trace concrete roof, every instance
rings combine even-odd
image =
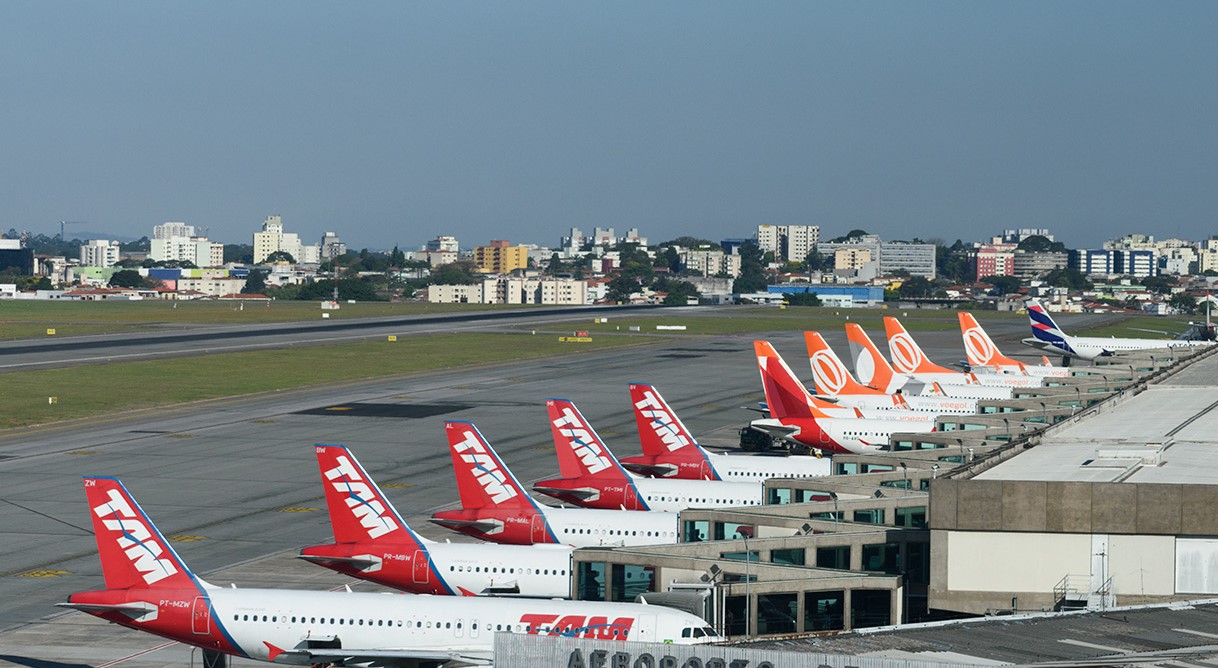
[[[1020,665],[1061,661],[1070,665],[1122,665],[1124,661],[1097,661],[1098,657],[1125,654],[1161,653],[1169,656],[1192,655],[1184,665],[1213,665],[1196,663],[1201,657],[1218,655],[1218,635],[1213,632],[1218,623],[1218,601],[1209,600],[1186,604],[1113,608],[1106,611],[1064,613],[1029,616],[1006,616],[916,625],[876,632],[859,632],[830,636],[749,643],[755,648],[943,661],[982,665],[998,662]]]
[[[1213,384],[1218,375],[1218,356],[1209,356],[1159,384],[1094,414],[1050,430],[1038,445],[978,475],[976,479],[1005,480],[1218,484],[1218,385]]]

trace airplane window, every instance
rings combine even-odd
[[[432,627],[432,622],[428,621],[426,624],[427,629]]]
[[[497,624],[495,628],[496,631],[501,631],[502,629],[501,625]]]
[[[445,624],[445,628],[447,629],[452,627],[452,626],[451,622],[446,622]]]
[[[263,615],[262,620],[263,622],[267,622],[268,621],[268,617],[265,615]]]
[[[365,620],[361,619],[358,621],[358,625],[364,625],[364,621]]]
[[[277,616],[273,616],[271,620],[273,622],[277,622]]]
[[[476,622],[472,622],[471,627],[472,630],[477,630],[478,626],[478,623]]]
[[[422,628],[422,621],[417,621],[416,624],[416,628]]]
[[[379,627],[383,626],[383,620],[377,620],[377,626]]]
[[[330,618],[330,622],[329,623],[333,625],[334,623],[335,625],[335,618]]]
[[[294,623],[296,622],[296,617],[294,616],[291,617],[291,622]]]
[[[247,615],[242,616],[244,617],[243,621],[247,621],[249,620],[249,616]]]
[[[340,618],[338,620],[338,624],[341,625],[343,625],[344,624],[344,620]]]
[[[682,629],[681,636],[683,638],[688,638],[692,637],[691,635],[692,629],[688,627]]]
[[[461,622],[459,620],[456,625],[456,628],[460,629],[462,626]]]
[[[233,622],[239,621],[239,615],[234,615]]]
[[[402,627],[403,624],[401,620],[397,620],[397,625],[398,627]]]

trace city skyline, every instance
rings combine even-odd
[[[1209,121],[1218,105],[1208,34],[1218,7],[1194,1],[1163,7],[1125,2],[782,4],[777,5],[478,3],[337,5],[221,2],[200,6],[135,3],[116,6],[17,4],[0,5],[0,72],[7,94],[0,116],[10,130],[0,171],[0,226],[56,235],[59,220],[88,220],[68,237],[97,230],[137,239],[166,221],[185,221],[224,243],[248,243],[267,215],[282,215],[286,226],[311,241],[335,230],[351,248],[415,248],[440,234],[452,234],[468,247],[496,238],[552,246],[569,227],[638,227],[654,242],[687,235],[713,239],[749,236],[758,224],[819,225],[828,239],[858,227],[890,239],[979,240],[1008,228],[1046,227],[1071,247],[1098,247],[1104,240],[1132,232],[1199,240],[1215,233],[1218,132]]]

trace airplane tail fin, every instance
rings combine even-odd
[[[862,385],[856,381],[836,354],[819,333],[814,331],[805,331],[805,341],[817,391],[830,396],[870,394],[882,394],[883,392]]]
[[[528,495],[523,487],[501,460],[473,423],[461,421],[445,421],[445,431],[449,442],[462,508],[469,509],[496,508],[537,510],[535,503]]]
[[[413,532],[348,448],[340,445],[318,444],[315,449],[322,477],[331,525],[336,543],[352,543],[367,542],[382,538],[398,542],[413,543],[417,549],[427,541]]]
[[[1029,318],[1033,337],[1038,340],[1068,351],[1070,348],[1067,336],[1057,325],[1043,305],[1038,299],[1032,298],[1027,303],[1027,311]]]
[[[620,479],[629,478],[625,470],[571,401],[564,399],[547,399],[546,404],[554,443],[559,462],[561,477],[567,479],[591,477]]]
[[[992,340],[971,313],[960,311],[958,317],[969,367],[1000,366],[1017,366],[1022,369],[1024,364],[1002,354]]]
[[[856,378],[864,385],[882,392],[887,391],[891,385],[895,374],[894,370],[865,332],[857,323],[847,322],[845,326],[853,360]]]
[[[918,345],[897,319],[886,315],[883,319],[888,340],[890,353],[894,367],[902,373],[910,374],[919,373],[959,373],[954,370],[931,363]]]
[[[813,418],[824,417],[823,413],[812,406],[811,397],[802,384],[780,356],[767,341],[755,341],[754,345],[768,410],[773,417],[778,419],[795,418]]]
[[[662,397],[657,389],[652,385],[635,383],[630,385],[631,398],[643,452],[647,456],[659,456],[678,451],[700,450],[693,436]]]
[[[194,576],[169,543],[118,479],[109,477],[84,477],[84,485],[105,581],[107,589],[202,589],[202,584]]]

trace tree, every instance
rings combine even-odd
[[[759,246],[754,242],[750,240],[741,244],[739,251],[741,258],[741,270],[739,276],[734,280],[732,291],[738,294],[760,292],[765,290],[767,283],[764,273],[763,254]]]
[[[1031,235],[1021,240],[1015,249],[1027,252],[1065,252],[1066,250],[1064,243],[1050,241],[1047,237],[1040,235]]]
[[[657,256],[656,260],[657,266],[666,266],[673,274],[680,273],[684,266],[681,261],[679,254],[673,246],[668,246],[663,253]]]
[[[1148,290],[1157,294],[1168,294],[1174,286],[1174,281],[1158,276],[1148,276],[1142,279],[1141,284]]]
[[[907,299],[928,298],[933,296],[934,292],[934,286],[926,277],[916,276],[905,280],[897,290],[898,296],[903,299]]]
[[[252,245],[246,244],[223,244],[223,262],[228,263],[253,264],[253,249]]]
[[[244,294],[262,294],[266,289],[265,273],[256,269],[252,269],[248,274],[245,285],[241,291]]]
[[[1058,267],[1050,271],[1042,277],[1042,280],[1049,285],[1056,287],[1065,287],[1072,290],[1086,290],[1094,287],[1093,283],[1088,280],[1085,275],[1076,269]]]
[[[621,274],[610,281],[607,285],[606,297],[609,301],[618,302],[624,302],[629,300],[630,295],[640,291],[642,287],[638,280],[631,276],[626,274]]]
[[[406,261],[405,254],[395,245],[391,252],[389,261],[391,266],[400,268],[404,266]]]
[[[619,252],[621,273],[636,279],[643,283],[649,283],[654,275],[654,266],[651,257],[635,243],[622,243],[615,249]]]
[[[939,275],[955,283],[964,283],[970,281],[971,269],[967,249],[961,240],[957,239],[955,243],[949,247],[936,242],[936,264]]]
[[[818,251],[818,248],[815,244],[805,259],[805,264],[809,272],[819,272],[826,271],[832,268],[832,262],[824,255]]]
[[[1003,295],[1016,293],[1022,285],[1022,281],[1014,276],[992,276],[981,277],[980,281],[994,286],[993,294],[998,295]]]
[[[659,247],[674,246],[689,249],[695,249],[707,247],[715,247],[720,245],[712,241],[705,239],[696,238],[691,236],[682,236],[675,239],[656,245]]]
[[[109,283],[109,287],[142,288],[147,286],[145,279],[138,271],[130,269],[123,269],[113,274],[110,279]]]
[[[280,250],[270,253],[263,261],[264,264],[269,264],[282,261],[291,264],[296,264],[295,258],[288,252]]]
[[[1174,308],[1179,312],[1184,314],[1191,315],[1195,313],[1197,308],[1197,301],[1195,297],[1183,293],[1179,293],[1171,296],[1168,300],[1168,304]]]
[[[851,239],[870,235],[865,230],[857,229],[853,229],[845,235],[831,240],[830,243],[841,243],[849,241]]]
[[[700,294],[696,287],[691,283],[684,281],[667,281],[667,294],[663,302],[665,305],[686,305],[691,297],[696,299],[700,298]]]
[[[465,285],[478,283],[480,279],[474,274],[472,263],[463,261],[442,265],[431,272],[430,282],[434,284],[449,285]]]
[[[820,307],[822,303],[816,292],[804,292],[802,293],[792,293],[785,295],[786,303],[793,306],[803,306]]]

